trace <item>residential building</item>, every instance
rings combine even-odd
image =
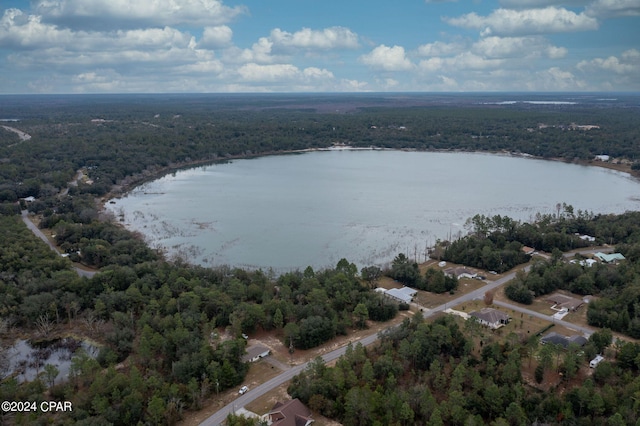
[[[403,287],[399,289],[394,288],[385,291],[385,294],[394,299],[400,302],[408,304],[412,302],[414,298],[418,291],[409,287]]]
[[[600,252],[594,254],[594,257],[605,263],[616,263],[621,260],[625,260],[625,257],[620,253],[613,253],[609,254]]]
[[[275,426],[309,426],[314,421],[311,417],[311,412],[298,398],[287,402],[277,402],[272,409],[267,415],[267,420],[270,425]]]
[[[551,332],[544,336],[540,340],[541,344],[553,344],[562,346],[564,348],[568,348],[569,345],[573,343],[581,347],[585,345],[588,341],[585,337],[578,335],[574,335],[569,337],[559,334],[555,332]]]
[[[255,345],[247,348],[246,353],[242,358],[242,362],[254,362],[265,357],[270,355],[270,349],[263,346]]]
[[[497,329],[509,323],[511,318],[505,313],[501,311],[491,308],[484,308],[479,311],[470,312],[470,316],[475,318],[482,324],[493,329]]]
[[[444,271],[445,274],[458,279],[467,278],[471,279],[477,277],[475,276],[479,275],[470,269],[463,267],[458,267],[454,268],[449,268]]]

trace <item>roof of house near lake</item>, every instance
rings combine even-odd
[[[594,254],[594,257],[606,263],[616,263],[616,262],[621,260],[625,260],[625,257],[620,253],[613,253],[609,254],[600,252]]]
[[[477,318],[480,323],[494,329],[496,329],[508,324],[511,318],[505,313],[496,309],[490,308],[484,308],[479,311],[475,311],[468,314],[473,317]]]
[[[384,290],[383,293],[403,303],[408,303],[412,302],[413,298],[417,294],[416,290],[409,287],[403,287],[399,289],[393,288],[388,290]],[[380,291],[377,288],[376,291]]]
[[[580,239],[586,241],[593,242],[597,239],[595,237],[588,235],[581,235],[578,233],[574,234],[577,235],[578,235]]]
[[[267,415],[269,421],[272,426],[308,426],[314,421],[311,417],[311,412],[298,398],[285,402],[277,402],[272,409]]]
[[[590,267],[594,266],[592,265],[598,262],[597,261],[593,259],[589,259],[579,260],[573,259],[569,261],[571,262],[570,263],[578,264],[582,266]]]
[[[535,253],[535,249],[527,246],[523,246],[521,249],[525,254],[529,255],[533,255]]]
[[[567,348],[571,344],[573,343],[581,347],[585,345],[588,341],[586,338],[580,335],[573,335],[569,337],[567,336],[561,335],[555,332],[551,332],[541,338],[540,342],[543,344],[549,343],[562,346],[563,348]]]
[[[468,268],[464,267],[456,267],[454,268],[449,268],[444,270],[444,273],[448,275],[459,279],[464,278],[475,278],[478,274],[476,273],[472,270]]]
[[[247,348],[246,350],[246,354],[242,356],[242,362],[254,362],[265,357],[270,355],[270,349],[266,347],[258,345],[254,345]]]
[[[582,299],[580,299],[557,293],[553,293],[546,298],[547,301],[553,304],[552,309],[559,310],[566,309],[570,311],[574,311],[586,302]]]

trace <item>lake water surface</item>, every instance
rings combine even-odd
[[[177,172],[136,188],[130,194],[106,206],[130,228],[144,234],[150,246],[165,248],[170,255],[180,255],[190,262],[208,266],[229,265],[250,268],[273,268],[277,273],[295,269],[332,267],[343,257],[361,266],[386,264],[400,252],[424,261],[425,248],[437,240],[466,234],[465,221],[477,213],[488,215],[500,214],[527,221],[539,213],[554,213],[556,204],[566,202],[578,209],[601,213],[619,213],[640,208],[640,183],[627,174],[600,168],[525,158],[475,153],[412,152],[375,150],[361,151],[340,150],[262,157],[200,167]]]

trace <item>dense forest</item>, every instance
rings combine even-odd
[[[528,425],[532,424],[633,425],[640,421],[636,395],[640,388],[640,344],[624,343],[617,347],[618,361],[600,363],[591,377],[582,378],[579,386],[575,380],[585,355],[575,348],[560,350],[552,345],[538,346],[536,337],[524,343],[512,338],[502,343],[489,339],[478,354],[473,352],[475,334],[472,323],[461,329],[453,316],[444,316],[432,322],[425,322],[419,314],[411,320],[405,320],[401,326],[390,330],[382,337],[380,345],[368,350],[359,345],[353,348],[332,367],[327,367],[320,358],[293,380],[288,390],[292,397],[300,398],[314,410],[349,425]],[[557,375],[561,371],[563,379],[551,393],[539,387],[533,377],[523,377],[522,370],[523,364],[532,366],[543,375]],[[589,343],[592,351],[609,346],[612,337],[594,334]]]
[[[73,421],[84,423],[107,422],[115,424],[134,424],[140,421],[173,423],[185,408],[199,408],[202,400],[214,390],[221,391],[241,383],[248,367],[241,359],[246,344],[241,335],[261,329],[278,331],[295,348],[312,348],[353,327],[363,328],[368,320],[385,321],[395,316],[398,307],[360,283],[355,266],[342,259],[334,269],[316,272],[310,268],[271,278],[262,272],[227,268],[208,269],[160,260],[150,251],[131,242],[132,253],[123,262],[121,230],[114,225],[94,221],[84,226],[76,225],[89,246],[102,247],[101,273],[90,279],[80,277],[70,269],[70,262],[54,253],[24,227],[17,217],[3,217],[0,223],[5,237],[1,253],[3,265],[0,310],[4,327],[33,328],[37,339],[47,339],[79,325],[105,344],[95,360],[79,353],[72,361],[74,380],[57,384],[49,389],[51,395],[74,402]],[[16,378],[7,378],[0,386],[4,398],[12,400],[42,399],[45,388],[44,378],[20,387]],[[35,418],[32,414],[15,416],[16,423],[31,424]],[[227,327],[230,334],[227,338],[215,332],[216,327]],[[115,370],[114,366],[125,360],[127,368]],[[66,238],[74,239],[74,233],[69,231]]]
[[[201,268],[175,258],[171,261],[102,214],[100,197],[117,194],[140,182],[184,166],[233,158],[331,146],[336,143],[404,149],[505,151],[539,156],[589,161],[603,153],[636,165],[640,157],[634,107],[489,105],[454,97],[455,106],[420,98],[399,106],[385,97],[174,96],[160,96],[80,96],[8,97],[0,106],[0,118],[19,120],[5,123],[31,135],[27,141],[0,126],[0,394],[3,400],[71,400],[75,410],[70,413],[0,413],[1,422],[21,424],[174,424],[187,409],[199,409],[206,397],[242,383],[248,367],[241,359],[246,343],[241,334],[262,330],[271,331],[296,350],[310,348],[373,321],[385,321],[395,316],[399,307],[370,290],[383,273],[407,285],[437,293],[454,292],[458,282],[438,272],[420,273],[416,264],[400,254],[387,272],[374,265],[359,270],[344,258],[333,269],[295,271],[278,276],[266,271],[248,271],[233,267]],[[389,424],[389,414],[401,424],[503,421],[511,422],[566,418],[625,424],[637,421],[631,396],[637,391],[638,345],[617,347],[617,364],[606,363],[584,388],[560,395],[525,391],[519,372],[521,347],[495,343],[474,358],[469,340],[448,318],[429,325],[418,318],[387,334],[379,348],[370,353],[356,347],[337,365],[344,377],[319,364],[295,381],[291,391],[318,411],[351,424]],[[603,266],[587,270],[557,261],[534,267],[530,276],[519,276],[516,285],[531,295],[553,286],[601,296],[589,309],[589,323],[633,335],[640,330],[639,264],[640,258],[640,219],[634,212],[618,216],[586,214],[562,205],[556,215],[540,216],[535,224],[517,223],[506,218],[473,217],[470,221],[471,236],[441,245],[443,259],[500,272],[528,260],[519,249],[524,245],[555,253],[587,245],[575,233],[594,235],[600,243],[614,244],[629,260],[617,267]],[[50,368],[33,381],[20,383],[15,376],[6,378],[6,347],[19,335],[39,341],[71,335],[96,340],[102,348],[96,358],[78,350],[67,381]],[[25,208],[37,215],[40,227],[49,232],[65,257],[58,256],[24,226],[18,214]],[[92,278],[76,274],[72,261],[98,271]],[[600,126],[588,131],[571,126],[575,123]],[[31,196],[37,199],[27,204],[22,198]]]
[[[15,133],[0,129],[0,202],[12,202],[27,196],[42,198],[56,194],[64,188],[79,168],[87,168],[92,185],[79,185],[76,191],[102,195],[112,190],[112,185],[130,182],[130,178],[200,161],[215,161],[233,157],[330,146],[334,143],[404,149],[498,151],[524,153],[540,157],[591,160],[597,155],[604,154],[634,162],[640,158],[640,147],[635,143],[637,111],[627,105],[604,107],[589,103],[568,106],[494,105],[454,98],[447,102],[433,101],[427,95],[407,100],[409,107],[387,106],[389,100],[351,95],[314,99],[260,96],[159,96],[20,97],[9,99],[0,108],[0,116],[20,119],[18,127],[33,137],[23,143]],[[571,124],[600,126],[590,130],[580,130]]]

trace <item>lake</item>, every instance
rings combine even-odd
[[[557,203],[568,203],[576,209],[600,213],[619,213],[640,208],[640,182],[627,174],[602,168],[494,154],[445,152],[413,152],[382,150],[331,150],[237,160],[179,171],[138,187],[122,198],[113,200],[106,207],[130,229],[141,232],[151,247],[165,249],[170,256],[180,256],[192,263],[207,266],[231,265],[246,268],[272,269],[278,273],[296,269],[332,267],[343,257],[361,266],[388,264],[400,251],[419,261],[425,260],[425,250],[437,240],[467,234],[464,222],[475,214],[504,215],[530,222],[537,213],[555,213]]]

